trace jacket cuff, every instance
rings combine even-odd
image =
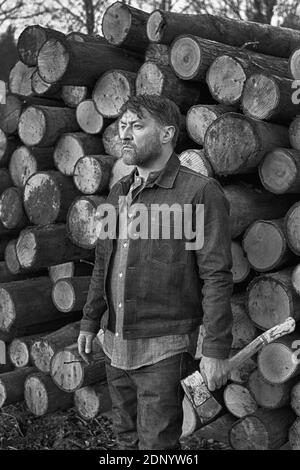
[[[91,333],[97,334],[100,329],[100,321],[86,320],[82,319],[80,323],[80,331],[83,331]]]
[[[202,347],[202,355],[206,357],[218,359],[228,359],[230,355],[231,349],[231,347],[221,346],[217,347],[219,346],[213,345],[215,346],[206,345],[204,340]]]

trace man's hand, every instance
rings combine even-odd
[[[78,347],[78,351],[80,355],[87,364],[91,363],[90,362],[90,357],[92,350],[92,342],[96,335],[93,333],[82,331],[81,330],[77,341]]]
[[[228,380],[229,376],[228,365],[228,359],[218,359],[206,357],[203,356],[200,363],[200,371],[203,378],[209,390],[213,391],[225,385]]]

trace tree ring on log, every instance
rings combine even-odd
[[[212,95],[218,102],[226,104],[235,104],[240,100],[247,77],[241,65],[237,59],[227,55],[222,55],[214,60],[207,72],[206,81]]]
[[[160,42],[162,36],[162,32],[164,25],[164,21],[163,14],[159,10],[155,10],[150,16],[147,23],[147,35],[150,41],[153,42]]]
[[[74,303],[76,296],[74,288],[68,280],[60,279],[55,284],[52,290],[52,298],[55,305],[59,311],[64,312],[69,312],[73,310]]]
[[[9,170],[13,180],[14,184],[18,187],[24,187],[26,183],[30,176],[37,172],[37,167],[36,160],[29,149],[25,146],[19,146],[13,153],[10,160],[9,166]]]
[[[63,76],[67,70],[70,59],[70,55],[67,49],[67,41],[63,43],[61,41],[54,38],[51,38],[44,43],[41,48],[38,55],[38,71],[42,79],[48,83],[54,83],[59,81]]]
[[[297,175],[297,167],[293,158],[286,149],[277,148],[266,154],[266,155],[259,166],[259,173],[261,181],[265,188],[275,194],[283,194],[288,190],[294,181]]]
[[[268,449],[269,445],[269,438],[268,433],[264,425],[259,418],[254,416],[250,416],[242,419],[235,423],[230,431],[229,438],[231,446],[236,450],[264,450]]]
[[[201,50],[199,44],[192,37],[184,36],[176,39],[173,43],[170,50],[170,62],[177,76],[182,79],[187,80],[191,80],[197,75],[198,71],[201,66]]]
[[[51,375],[54,382],[60,389],[69,392],[73,392],[75,389],[80,388],[81,384],[82,384],[84,375],[82,363],[79,358],[79,354],[73,352],[65,349],[56,353],[51,360]],[[63,369],[64,373],[61,373]]]
[[[163,74],[159,68],[155,63],[151,62],[145,62],[139,70],[136,81],[136,95],[143,94],[154,94],[161,95],[164,87],[164,82],[165,78]],[[148,78],[151,77],[151,80]]]
[[[25,380],[24,389],[24,397],[27,405],[29,409],[33,414],[37,416],[41,416],[47,413],[48,407],[48,394],[45,386],[42,382],[40,378],[33,376],[29,377]]]
[[[261,374],[266,381],[272,384],[280,384],[285,382],[291,378],[296,369],[297,365],[290,348],[284,344],[279,342],[278,343],[274,342],[265,346],[261,351],[258,356],[258,367]]]
[[[55,178],[51,175],[45,172],[39,172],[32,175],[27,181],[24,190],[24,207],[28,217],[33,224],[40,225],[44,225],[54,223],[58,216],[61,204],[61,192]],[[47,199],[45,196],[46,193]]]
[[[20,368],[24,367],[28,365],[30,360],[29,351],[27,346],[24,342],[17,338],[15,338],[11,343],[9,346],[9,356],[11,360],[11,361],[16,368]]]
[[[252,74],[246,81],[243,92],[242,101],[242,107],[244,114],[256,119],[267,119],[271,117],[279,103],[280,95],[280,91],[276,82],[272,77],[260,74]]]
[[[51,358],[52,358],[55,352],[49,342],[42,339],[34,341],[30,350],[30,354],[34,365],[41,371],[45,373],[49,373],[50,369]]]
[[[127,8],[126,4],[119,2],[117,2],[108,7],[103,16],[102,25],[102,31],[103,35],[110,44],[117,45],[121,45],[125,40],[130,30],[132,17],[131,14],[130,9]]]
[[[290,56],[289,61],[289,66],[290,72],[293,78],[296,80],[300,79],[300,49],[298,48],[294,50]]]
[[[102,130],[103,126],[103,119],[102,115],[98,111],[93,100],[84,100],[77,106],[76,111],[76,115],[77,121],[81,129],[85,132],[91,134],[97,134]]]
[[[42,109],[34,106],[29,106],[22,114],[19,121],[18,127],[18,131],[20,138],[25,145],[32,146],[38,145],[42,140],[44,136],[47,124],[46,122],[46,118]]]
[[[285,218],[285,232],[287,237],[287,241],[289,246],[293,252],[299,256],[300,254],[300,203],[296,202],[287,212]]]
[[[8,332],[14,323],[16,316],[16,314],[13,299],[12,299],[10,294],[4,287],[0,287],[0,331]]]
[[[18,239],[17,246],[17,254],[20,264],[23,268],[27,268],[31,267],[34,263],[36,257],[37,249],[37,244],[35,234],[26,230],[22,233],[22,237]]]

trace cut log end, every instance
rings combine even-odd
[[[292,283],[293,287],[299,296],[300,294],[300,264],[298,264],[294,269],[292,273]]]
[[[297,167],[294,160],[287,149],[277,148],[268,153],[265,157],[259,168],[259,173],[261,181],[265,188],[275,194],[283,194],[287,192],[292,185],[297,175]]]
[[[187,114],[186,121],[186,125],[188,133],[192,140],[201,145],[203,145],[206,131],[210,125],[218,116],[211,106],[203,105],[198,105],[191,107]]]
[[[41,339],[34,341],[31,347],[30,353],[33,363],[41,372],[48,373],[50,372],[50,367],[51,359],[54,355],[54,351],[50,344],[45,340]]]
[[[28,347],[25,342],[17,338],[15,338],[11,343],[9,346],[9,356],[12,363],[16,368],[21,368],[29,365],[30,359],[29,351]]]
[[[12,187],[5,190],[0,197],[0,219],[4,227],[8,229],[13,229],[19,227],[24,221],[24,212],[23,207],[22,196],[19,189],[14,187]]]
[[[289,401],[289,386],[286,384],[271,384],[264,380],[259,371],[255,370],[249,377],[248,386],[250,392],[255,399],[256,403],[261,407],[269,409],[274,409],[279,408],[283,406],[288,405]]]
[[[296,80],[300,79],[300,49],[298,48],[294,50],[290,56],[289,61],[289,67],[292,77]]]
[[[0,287],[0,331],[7,332],[10,330],[14,323],[16,318],[16,314],[13,300],[10,294],[4,287]]]
[[[133,95],[134,91],[131,80],[133,74],[128,77],[126,73],[118,70],[114,70],[106,73],[98,80],[93,92],[93,99],[98,112],[102,114],[102,116],[109,118],[116,118],[119,116],[121,108],[126,101]]]
[[[60,210],[61,200],[61,192],[55,179],[51,174],[44,172],[39,172],[32,175],[27,181],[24,190],[24,208],[29,219],[33,224],[40,225],[44,225],[54,223],[56,220]],[[48,204],[50,200],[52,204]]]
[[[179,155],[179,160],[180,158],[181,165],[185,166],[197,172],[206,176],[213,176],[213,170],[209,162],[205,156],[204,150],[200,149],[201,150],[195,149],[186,150]]]
[[[162,35],[162,31],[164,24],[164,20],[162,12],[159,11],[159,10],[155,10],[150,16],[147,23],[147,33],[148,39],[152,42],[159,43],[161,39]]]
[[[62,92],[61,94],[62,98],[66,105],[72,108],[76,108],[82,101],[86,99],[88,91],[86,86],[78,86],[66,85],[62,87]]]
[[[191,37],[181,37],[176,40],[173,44],[171,48],[170,55],[170,61],[173,68],[177,76],[182,79],[189,80],[193,79],[198,72],[199,68],[201,65],[201,52],[199,44]]]
[[[283,344],[278,342],[278,343],[269,344],[263,348],[258,357],[258,367],[261,374],[266,381],[272,384],[281,384],[285,382],[291,378],[297,367],[297,363],[291,353],[291,350],[287,346]]]
[[[7,244],[6,246],[4,255],[5,261],[7,268],[11,274],[16,274],[20,273],[21,269],[20,263],[16,252],[16,240],[10,240]]]
[[[18,51],[19,56],[23,63],[29,66],[35,66],[37,63],[38,52],[41,47],[47,38],[46,32],[43,28],[38,25],[33,25],[25,28],[19,36],[17,45]]]
[[[37,244],[35,234],[26,230],[21,233],[17,242],[16,251],[17,249],[17,256],[19,261],[22,268],[30,268],[34,264],[35,256],[36,258]]]
[[[98,396],[93,387],[87,386],[75,391],[74,398],[74,402],[76,409],[81,417],[88,420],[96,418],[99,413],[100,404]]]
[[[83,379],[84,372],[82,363],[77,354],[66,349],[56,353],[53,357],[51,363],[51,375],[54,382],[60,389],[68,392],[72,392],[81,387]]]
[[[289,127],[289,138],[291,146],[295,149],[300,150],[300,116],[296,116],[298,117],[294,118]]]
[[[75,292],[73,287],[71,283],[66,279],[62,279],[57,281],[53,288],[52,293],[52,299],[54,304],[60,312],[68,312],[72,311],[75,301]]]
[[[64,44],[60,40],[53,38],[51,38],[43,44],[39,52],[38,57],[38,70],[40,75],[42,79],[51,84],[59,81],[63,76],[67,69],[68,65],[70,59],[69,54]]]
[[[289,209],[285,217],[285,230],[287,238],[288,243],[293,252],[300,256],[300,229],[299,231],[300,223],[300,203],[297,202]]]
[[[91,249],[95,247],[97,241],[96,218],[96,213],[98,205],[103,200],[97,196],[83,196],[74,201],[69,210],[67,218],[67,226],[69,235],[72,241],[78,246]]]
[[[156,64],[152,62],[145,62],[139,70],[136,81],[136,94],[139,95],[146,94],[153,95],[151,94],[161,95],[164,85],[164,75]]]
[[[249,262],[242,248],[238,242],[232,241],[231,245],[231,249],[233,264],[232,270],[233,278],[233,283],[239,283],[245,281],[248,276],[250,272],[250,267]]]
[[[104,122],[103,117],[97,110],[96,106],[92,100],[84,100],[77,106],[76,111],[76,115],[77,121],[81,129],[85,132],[89,134],[95,134],[100,133],[103,127]]]
[[[292,450],[300,450],[300,418],[297,418],[292,425],[289,430],[289,443]]]
[[[256,119],[267,119],[272,115],[279,102],[280,96],[280,92],[274,79],[269,76],[261,74],[252,74],[246,81],[243,92],[242,101],[242,108],[244,113],[249,116]]]
[[[132,19],[130,9],[124,4],[120,2],[116,2],[107,9],[103,17],[102,26],[102,32],[105,38],[109,43],[114,45],[118,45],[122,44],[125,40],[130,30],[131,22]]]
[[[35,94],[40,95],[46,94],[49,89],[50,89],[52,85],[44,81],[40,76],[38,72],[38,70],[36,70],[33,74],[31,78],[32,88]]]
[[[245,82],[247,77],[241,65],[237,59],[226,55],[221,56],[216,58],[208,70],[206,80],[209,88],[212,95],[218,102],[226,104],[236,104],[241,98]]]
[[[48,407],[48,396],[46,388],[42,381],[37,377],[33,376],[29,377],[25,380],[24,389],[24,396],[26,404],[28,408],[33,414],[37,416],[41,416],[47,413]]]
[[[80,139],[77,138],[76,134],[63,134],[57,143],[54,153],[54,160],[55,164],[59,171],[68,176],[73,175],[75,165],[79,158],[84,157],[84,150],[81,143]]]
[[[19,146],[13,153],[10,160],[9,165],[9,170],[14,184],[18,187],[24,188],[26,182],[30,176],[37,172],[37,165],[36,160],[33,156],[30,150],[25,146]]]
[[[1,376],[0,379],[0,407],[1,409],[4,405],[7,399],[7,394],[5,385],[1,381]]]
[[[100,163],[98,159],[92,156],[88,156],[80,158],[77,163],[75,168],[74,177],[74,182],[77,188],[84,194],[93,194],[98,191],[102,180],[103,174]]]
[[[39,107],[29,106],[22,114],[20,118],[18,127],[18,131],[20,138],[25,145],[32,146],[38,145],[41,141],[46,131],[46,120],[43,112]]]
[[[252,413],[253,413],[257,410],[258,406],[255,400],[251,395],[249,391],[245,386],[238,384],[230,384],[225,388],[224,395],[224,399],[227,409],[236,417],[240,418]]]
[[[253,416],[249,416],[234,424],[230,432],[229,438],[231,446],[236,450],[264,450],[268,449],[269,445],[269,439],[267,431],[265,427],[261,421],[257,417]]]
[[[291,402],[290,400],[291,407],[298,417],[300,417],[300,382],[299,382],[294,385],[291,391]]]

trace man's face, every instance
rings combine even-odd
[[[130,165],[146,166],[151,162],[156,160],[161,156],[162,150],[162,144],[163,128],[151,115],[146,109],[143,109],[143,115],[139,116],[135,113],[129,110],[125,112],[119,121],[119,132],[122,143],[122,155],[124,163]]]

